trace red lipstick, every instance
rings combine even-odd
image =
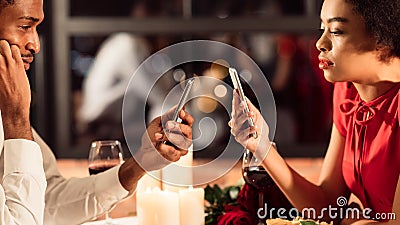
[[[327,69],[331,66],[335,64],[329,60],[328,59],[323,57],[319,57],[319,68],[323,70],[326,69]]]

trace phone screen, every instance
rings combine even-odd
[[[239,97],[241,101],[241,102],[246,101],[246,98],[243,91],[239,76],[235,68],[229,68],[229,73],[233,84],[235,89],[238,91]],[[252,118],[248,118],[248,120],[249,126],[254,127],[254,122]],[[249,109],[247,104],[243,104],[245,105],[245,109],[244,110],[246,114],[249,113]],[[257,132],[254,132],[250,134],[253,138],[257,138]]]

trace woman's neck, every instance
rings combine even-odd
[[[391,82],[387,81],[382,81],[377,83],[371,84],[365,84],[353,83],[359,94],[361,99],[366,102],[369,102],[377,98],[382,95],[398,83],[396,83]]]
[[[353,82],[353,83],[357,90],[360,96],[363,101],[368,102],[373,100],[377,98],[386,92],[398,83],[400,82],[400,57],[391,57],[388,61],[384,61],[380,63],[373,66],[374,70],[373,71],[376,75],[372,81],[371,79],[368,83],[366,80],[363,84]]]

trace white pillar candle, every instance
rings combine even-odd
[[[162,187],[161,180],[161,170],[159,170],[155,171],[147,172],[138,182],[136,190],[136,193],[139,193],[144,192],[149,189],[152,190],[155,188],[160,188]]]
[[[139,224],[144,225],[155,225],[154,215],[155,213],[155,209],[154,205],[155,205],[157,200],[157,196],[154,195],[150,188],[144,192],[136,193],[136,203],[137,215]]]
[[[205,225],[204,200],[204,189],[200,188],[194,188],[190,187],[189,189],[179,191],[180,216],[180,225]]]
[[[166,191],[162,191],[158,188],[154,188],[153,190],[148,189],[145,192],[137,193],[137,211],[138,221],[140,225],[180,225],[179,204],[179,197],[177,193]]]
[[[179,200],[178,193],[176,193],[168,191],[161,191],[159,190],[154,192],[159,200],[152,206],[156,208],[155,217],[155,224],[158,225],[180,225],[180,221]]]
[[[192,170],[193,162],[193,144],[188,150],[187,155],[181,157],[178,161],[171,164],[162,169],[162,173],[163,189],[166,190],[177,192],[182,189],[186,189],[193,184],[193,168]]]

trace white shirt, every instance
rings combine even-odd
[[[152,119],[161,114],[159,106],[170,107],[162,102],[164,94],[159,88],[154,88],[156,78],[157,74],[152,73],[142,69],[137,70],[150,54],[151,48],[149,41],[142,37],[131,33],[120,32],[111,35],[101,46],[88,72],[87,77],[84,81],[82,91],[82,104],[78,111],[77,118],[77,128],[82,132],[86,130],[89,124],[96,121],[108,127],[107,131],[114,135],[123,133],[130,137],[129,148],[137,150],[140,146],[142,135],[145,131],[146,127],[145,123],[147,119]],[[128,104],[123,104],[124,96],[129,83],[133,76],[135,76],[134,84],[130,84]],[[145,115],[146,104],[151,107],[148,115]],[[120,126],[123,112],[126,116],[124,117],[123,126]],[[153,90],[151,95],[147,95],[150,90]]]
[[[0,188],[0,224],[8,225],[15,224],[39,224],[43,224],[43,215],[45,203],[46,180],[43,165],[42,155],[38,144],[32,141],[23,139],[11,139],[4,141],[4,135],[0,118],[0,161],[0,174],[2,178]]]
[[[1,207],[0,224],[18,224],[29,225],[34,224],[57,225],[75,225],[92,219],[100,215],[111,208],[119,201],[128,196],[129,192],[124,189],[119,181],[118,174],[119,166],[113,168],[103,173],[83,178],[75,178],[65,179],[58,171],[55,157],[51,150],[37,133],[33,130],[34,141],[20,140],[8,140],[4,142],[4,150],[1,156],[0,171],[0,176],[3,177],[2,188],[0,202]],[[1,123],[0,132],[4,132]]]
[[[98,118],[110,105],[118,100],[123,98],[126,88],[135,71],[139,66],[150,54],[150,47],[145,39],[133,34],[125,33],[117,33],[111,35],[101,46],[99,51],[93,63],[83,84],[83,101],[78,115],[80,120],[84,123],[88,123]],[[141,100],[145,102],[147,97],[145,94],[147,90],[150,90],[152,83],[148,81],[147,74],[141,74],[136,76],[138,76],[141,89],[135,92],[137,99],[130,99],[130,101],[137,101]],[[132,102],[132,105],[137,105],[136,102]],[[115,109],[117,112],[119,109]]]

